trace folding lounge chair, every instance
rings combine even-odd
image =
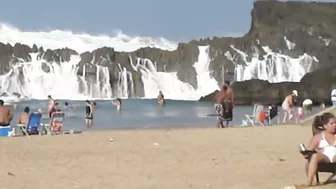
[[[63,112],[57,111],[59,112],[55,112],[51,115],[50,122],[47,124],[42,124],[43,129],[48,135],[57,134],[62,134],[63,132],[64,114],[64,112]]]
[[[331,173],[331,176],[323,183],[327,183],[330,182],[335,176],[336,178],[336,163],[319,163],[318,168],[316,174],[316,183],[319,184],[320,182],[319,177],[319,173]],[[317,152],[315,151],[310,151],[303,149],[299,151],[301,152],[300,153],[308,160],[306,166],[306,172],[308,171],[308,167],[311,156],[315,153]],[[312,134],[314,135],[318,134],[322,132],[322,130],[318,130],[317,132],[315,129],[315,133]]]
[[[29,135],[40,134],[39,130],[41,125],[41,116],[43,116],[39,113],[35,112],[29,115],[29,117],[28,121],[26,125],[19,124],[17,125],[21,131],[22,131],[24,135],[28,136]]]
[[[259,116],[260,112],[263,111],[264,107],[264,106],[259,104],[255,104],[254,107],[252,115],[247,115],[247,114],[245,115],[246,119],[245,121],[248,125],[249,123],[252,124],[254,126],[256,125],[254,124],[259,124],[263,126],[265,125],[260,121]]]

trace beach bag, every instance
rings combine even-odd
[[[259,114],[259,121],[263,123],[264,123],[264,122],[266,119],[266,115],[265,111],[261,111]]]

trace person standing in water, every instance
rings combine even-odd
[[[283,122],[284,123],[288,122],[287,121],[287,120],[291,120],[293,116],[293,108],[294,100],[295,100],[294,98],[298,96],[298,92],[297,90],[293,90],[291,94],[285,97],[284,102],[283,100],[282,107],[284,113]]]
[[[222,108],[224,108],[223,116],[223,120],[226,122],[225,126],[228,127],[230,120],[231,122],[233,118],[233,114],[234,96],[234,91],[230,84],[230,81],[225,81],[224,88],[225,89],[226,87],[225,94],[224,105],[226,105]]]
[[[55,100],[50,96],[52,95],[48,95],[48,108],[49,118],[51,118],[52,114],[52,113],[56,112],[55,104]]]
[[[121,110],[122,102],[120,98],[118,98],[112,101],[113,106],[114,105],[117,106],[117,111],[120,111]]]
[[[157,98],[157,101],[160,106],[164,106],[165,105],[165,101],[164,96],[162,92],[163,91],[159,91],[159,94]]]
[[[88,100],[86,100],[85,114],[85,118],[86,126],[87,128],[91,128],[92,127],[93,115],[93,108],[90,101]]]

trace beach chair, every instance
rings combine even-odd
[[[247,119],[242,121],[245,122],[248,124],[252,124],[253,126],[257,126],[254,124],[259,124],[263,126],[264,126],[263,122],[261,122],[259,117],[260,113],[264,110],[264,106],[259,104],[255,104],[254,106],[252,115],[251,115],[246,114],[245,116],[246,118]]]
[[[5,127],[0,127],[0,137],[7,137],[14,136],[15,134],[15,128],[11,127],[12,126],[7,126]]]
[[[59,111],[57,112],[52,113],[50,120],[51,121],[47,124],[42,123],[43,131],[43,132],[49,135],[56,134],[62,134],[63,132],[64,114],[64,112]]]
[[[22,132],[25,136],[31,135],[35,135],[40,134],[39,130],[41,125],[41,119],[42,115],[41,114],[37,112],[30,113],[28,121],[26,125],[18,124],[17,126]]]
[[[323,183],[327,183],[331,181],[335,176],[336,178],[336,163],[319,163],[318,168],[316,174],[316,183],[319,184],[320,184],[319,173],[331,173],[331,176]],[[308,167],[311,156],[315,153],[317,152],[315,151],[309,151],[305,149],[303,145],[300,147],[304,149],[300,149],[300,153],[308,160],[306,164],[306,172],[308,171]],[[315,133],[312,134],[314,135],[318,134],[322,132],[322,130],[318,130],[317,132],[315,129]]]

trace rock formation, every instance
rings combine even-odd
[[[141,72],[132,66],[131,61],[136,67],[137,63],[146,67],[146,58],[156,63],[157,71],[176,72],[179,79],[197,88],[196,72],[193,64],[198,60],[198,45],[210,45],[209,51],[211,58],[210,68],[212,75],[221,86],[223,79],[236,80],[235,69],[238,65],[243,66],[253,58],[267,59],[271,62],[272,57],[265,56],[265,46],[267,46],[274,52],[285,54],[296,59],[305,53],[315,57],[308,71],[332,67],[336,58],[336,3],[308,2],[283,2],[271,1],[254,1],[254,7],[251,13],[252,18],[250,30],[244,36],[236,38],[228,37],[221,38],[217,37],[202,39],[179,44],[177,50],[169,51],[153,48],[142,48],[132,52],[117,52],[113,48],[103,47],[90,52],[85,52],[80,55],[78,74],[83,74],[83,65],[91,65],[85,69],[86,74],[95,77],[95,65],[101,65],[109,68],[111,88],[116,88],[118,81],[118,75],[124,67],[131,73],[135,91],[130,92],[128,97],[144,97],[144,89],[141,77]],[[47,62],[56,62],[69,61],[71,55],[78,55],[76,51],[67,48],[52,50],[35,46],[31,47],[21,44],[12,45],[0,43],[0,74],[8,73],[13,65],[19,62],[31,60],[30,53],[35,52],[39,53],[39,57]],[[266,88],[273,96],[270,101],[280,98],[289,88],[299,88],[301,84],[293,83],[271,84],[265,81],[251,80],[252,81],[239,82],[235,84],[238,91],[248,87],[249,93],[237,94],[238,102],[245,104],[257,100],[267,98],[260,94],[260,90]],[[315,71],[314,75],[303,77],[302,82],[315,84],[305,90],[308,94],[312,88],[318,87],[322,89],[321,94],[315,96],[318,101],[324,100],[329,93],[332,83],[326,80],[322,71]],[[277,70],[272,66],[272,70],[266,70],[270,78]],[[285,76],[292,72],[297,72],[301,70],[285,70],[283,74]],[[246,58],[238,54],[235,48],[246,53]],[[258,79],[258,72],[252,74],[251,79]],[[319,77],[320,81],[311,80]],[[44,67],[44,71],[48,72],[48,68]],[[225,75],[221,72],[225,67]]]

